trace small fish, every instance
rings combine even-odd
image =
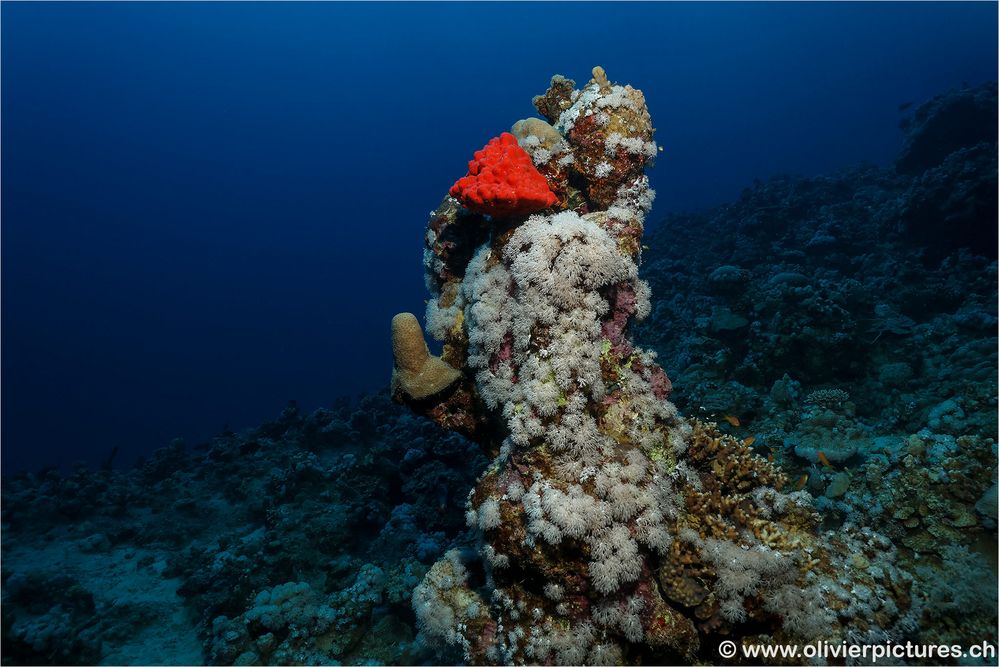
[[[743,440],[744,444],[748,446],[752,446],[756,440],[755,436],[749,436]]]
[[[802,490],[805,486],[809,478],[809,474],[803,474],[795,485],[795,490],[798,491]]]
[[[733,415],[723,415],[723,419],[731,425],[735,427],[740,427],[741,423],[738,417]]]
[[[643,244],[642,247],[641,245],[642,250],[648,250],[651,248],[648,246]]]
[[[773,452],[769,452],[767,458],[768,462],[773,463],[774,461],[774,456]]]
[[[912,101],[908,101],[903,103],[898,106],[898,111],[904,111],[911,107],[913,103]]]
[[[826,456],[822,451],[817,451],[817,458],[825,467],[833,468],[833,466],[829,460]]]

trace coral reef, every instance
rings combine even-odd
[[[714,423],[683,419],[668,400],[671,384],[650,353],[631,343],[629,324],[650,314],[650,289],[638,276],[644,220],[654,196],[642,171],[656,155],[652,125],[641,91],[611,83],[597,67],[582,91],[560,76],[534,104],[553,126],[537,121],[518,121],[515,130],[554,192],[566,193],[551,213],[508,212],[486,221],[448,197],[432,215],[427,236],[428,330],[445,344],[442,357],[464,373],[464,381],[431,406],[406,401],[447,428],[452,422],[483,424],[472,435],[494,459],[468,496],[467,523],[480,536],[476,550],[452,550],[432,567],[414,594],[414,608],[424,636],[462,649],[466,661],[506,663],[659,663],[717,659],[717,643],[729,636],[748,642],[901,639],[914,625],[918,609],[910,594],[913,576],[899,567],[897,549],[887,537],[851,523],[824,534],[809,494],[791,490],[788,478],[773,464],[752,451],[750,444],[722,433]],[[847,401],[840,392],[810,394],[817,431],[837,419],[831,408]],[[461,252],[435,244],[441,230],[467,226],[476,231],[464,240],[481,245]],[[721,292],[738,292],[748,278],[738,267],[712,274]],[[775,291],[800,290],[807,277],[787,271],[773,278]],[[715,313],[715,332],[737,332],[747,324],[732,313]],[[825,318],[839,318],[835,304],[826,298],[815,305]]]
[[[400,320],[393,390],[341,401],[306,415],[292,404],[273,422],[194,445],[174,442],[132,469],[70,467],[4,476],[2,487],[2,664],[452,664],[466,658],[483,662],[722,662],[716,648],[723,638],[760,645],[822,637],[855,643],[893,641],[967,645],[996,641],[996,266],[981,215],[995,208],[994,86],[951,92],[915,110],[906,168],[862,166],[832,175],[755,183],[736,201],[701,213],[669,216],[642,236],[652,196],[642,174],[657,151],[640,91],[612,84],[599,68],[582,90],[561,76],[535,101],[542,117],[518,121],[510,131],[557,201],[521,213],[471,211],[451,196],[432,214],[425,236],[428,335],[445,343],[439,359],[430,354],[415,316]],[[953,96],[992,106],[988,127],[950,127],[977,117],[945,112]],[[943,148],[915,150],[935,135]]]
[[[780,177],[747,189],[738,201],[700,214],[671,215],[647,236],[650,261],[642,270],[657,296],[649,319],[636,325],[636,338],[656,350],[675,383],[678,406],[688,414],[741,416],[743,428],[730,431],[755,436],[757,448],[773,450],[775,455],[822,451],[823,443],[809,443],[809,435],[844,428],[858,434],[868,432],[866,450],[880,436],[908,437],[926,426],[956,435],[995,437],[996,350],[996,284],[995,243],[979,243],[943,221],[977,210],[990,210],[988,221],[977,217],[974,227],[982,232],[994,231],[995,147],[993,143],[984,162],[962,145],[931,169],[967,183],[987,183],[991,192],[970,188],[951,198],[936,198],[937,185],[924,174],[913,176],[867,166],[815,178]],[[822,406],[805,400],[817,390],[849,391],[848,403]],[[930,203],[923,234],[911,226],[914,202]],[[953,94],[991,100],[993,117],[997,108],[993,85]],[[827,424],[809,434],[799,427],[822,411]],[[939,97],[928,108],[941,106]]]
[[[916,175],[941,164],[950,155],[964,148],[981,144],[995,144],[999,136],[994,120],[997,91],[996,82],[988,82],[976,88],[965,88],[938,95],[916,108],[912,115],[902,121],[901,125],[906,131],[906,140],[895,166],[899,172]]]
[[[995,641],[995,596],[987,613],[961,612],[953,605],[931,612],[940,587],[957,586],[952,570],[937,569],[962,548],[976,555],[964,559],[967,575],[994,591],[997,367],[995,228],[995,131],[992,120],[982,126],[971,117],[946,110],[985,106],[990,120],[997,114],[995,85],[988,85],[944,94],[916,109],[904,156],[935,154],[917,167],[910,157],[899,170],[863,166],[816,178],[781,177],[749,187],[737,202],[697,214],[670,216],[647,237],[649,262],[642,271],[657,295],[650,317],[636,325],[636,338],[657,351],[676,385],[675,399],[681,410],[718,421],[722,430],[753,443],[753,449],[774,461],[801,488],[812,493],[824,527],[875,526],[896,545],[899,565],[911,574],[915,625],[910,637],[965,645],[983,638]],[[936,135],[940,150],[915,147]],[[740,417],[734,425],[721,418],[723,414]]]
[[[463,494],[486,462],[472,442],[408,415],[384,393],[303,414],[292,405],[276,420],[243,433],[225,433],[193,449],[176,442],[133,470],[91,471],[81,468],[65,476],[55,470],[3,480],[3,664],[183,664],[422,663],[431,659],[427,648],[417,642],[410,596],[433,561],[448,549],[464,544]]]

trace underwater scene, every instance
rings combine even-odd
[[[2,159],[2,460],[0,662],[5,665],[430,665],[434,664],[701,665],[996,665],[999,636],[997,449],[999,418],[997,3],[4,3],[0,8]]]

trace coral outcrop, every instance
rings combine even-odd
[[[905,144],[895,164],[898,173],[914,177],[915,181],[901,203],[901,223],[909,236],[930,248],[935,256],[964,246],[995,260],[999,249],[999,228],[995,223],[997,203],[996,146],[999,135],[996,125],[997,82],[988,82],[975,88],[966,87],[938,95],[918,107],[902,124],[906,132]]]
[[[563,324],[533,324],[526,351],[505,335],[485,366],[469,369],[469,354],[495,343],[469,332],[472,259],[488,244],[485,272],[498,279],[521,253],[498,237],[514,235],[530,216],[491,220],[448,197],[431,217],[425,236],[432,293],[426,326],[444,345],[442,360],[461,373],[457,380],[423,400],[384,391],[304,413],[292,405],[272,422],[187,447],[175,441],[132,468],[80,466],[4,475],[0,488],[2,664],[456,664],[468,640],[472,659],[538,660],[508,647],[530,633],[535,653],[551,660],[677,662],[719,663],[719,639],[762,644],[825,634],[849,640],[968,646],[996,643],[997,273],[980,236],[955,235],[953,225],[995,202],[995,147],[952,144],[953,152],[915,176],[868,165],[822,176],[782,177],[750,185],[739,199],[710,210],[669,216],[645,234],[634,222],[611,233],[621,251],[643,259],[637,276],[652,286],[651,312],[639,323],[644,288],[625,267],[614,285],[595,288],[609,310],[573,335],[600,336],[596,349],[606,405],[594,405],[598,433],[610,434],[621,460],[596,461],[598,476],[565,480],[553,464],[570,456],[550,449],[566,431],[593,423],[570,414],[569,397],[583,392],[587,411],[594,402],[579,383],[596,368],[586,350],[530,387],[534,403],[515,400],[507,415],[486,405],[477,376],[497,391],[519,392],[550,345]],[[561,202],[545,218],[569,211],[585,221],[615,220],[588,199],[589,185],[573,166],[580,153],[545,119],[517,122],[512,132]],[[702,422],[667,416],[659,432],[680,434],[684,452],[648,437],[631,372],[646,380],[658,404],[666,398]],[[534,256],[551,258],[562,280],[570,266],[553,247],[579,254],[600,234],[569,233],[570,215]],[[551,405],[543,393],[559,387],[542,434],[498,457],[514,418],[534,429],[524,410]],[[503,303],[521,309],[550,297],[543,275],[525,272]],[[539,102],[553,123],[573,104],[573,83],[558,76]],[[574,537],[592,507],[607,509],[604,543]],[[993,100],[989,126],[967,134],[975,143],[994,131],[994,87],[955,93]],[[647,492],[660,493],[663,532],[642,528],[658,517],[644,504]],[[504,311],[479,306],[474,321],[507,327]],[[914,132],[952,93],[932,101],[911,127]],[[601,243],[583,254],[621,266]],[[630,339],[631,335],[671,373],[668,379]],[[962,128],[940,128],[943,135],[962,137]],[[931,122],[966,122],[949,113]],[[669,539],[665,554],[651,541]],[[483,285],[476,294],[501,296]]]
[[[382,392],[355,402],[345,399],[307,415],[291,405],[277,419],[242,433],[226,432],[199,446],[170,445],[134,469],[29,473],[3,479],[3,541],[2,664],[424,664],[440,659],[416,640],[410,596],[431,565],[447,550],[464,543],[463,497],[486,462],[472,442],[409,414]]]
[[[534,104],[549,121],[519,121],[514,132],[560,201],[548,212],[486,221],[448,196],[432,215],[426,238],[427,281],[434,295],[427,307],[427,331],[444,343],[443,359],[462,371],[463,379],[431,402],[403,401],[442,424],[478,424],[472,435],[494,459],[467,498],[467,524],[480,536],[477,549],[452,550],[429,571],[412,599],[425,638],[460,648],[470,662],[601,664],[717,660],[717,645],[724,637],[749,642],[834,640],[875,641],[900,636],[912,623],[911,576],[896,567],[896,551],[890,540],[867,528],[850,526],[823,534],[809,494],[795,491],[783,473],[744,442],[720,432],[714,423],[683,419],[668,399],[672,385],[652,354],[630,342],[630,323],[650,314],[650,287],[638,277],[644,221],[654,195],[643,172],[657,154],[650,117],[640,90],[612,83],[597,67],[583,89],[558,76]]]

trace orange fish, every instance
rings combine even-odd
[[[738,417],[733,415],[723,415],[723,419],[731,425],[737,427],[741,425],[741,423]]]
[[[832,465],[826,456],[822,451],[817,451],[817,457],[820,463],[827,467],[832,468],[834,467]]]
[[[769,452],[767,458],[768,462],[773,463],[774,459],[774,456],[772,452]]]
[[[743,440],[744,444],[748,446],[752,446],[756,439],[755,436],[750,436],[748,437]]]
[[[795,485],[795,491],[799,491],[803,489],[808,481],[809,475],[804,473]]]

